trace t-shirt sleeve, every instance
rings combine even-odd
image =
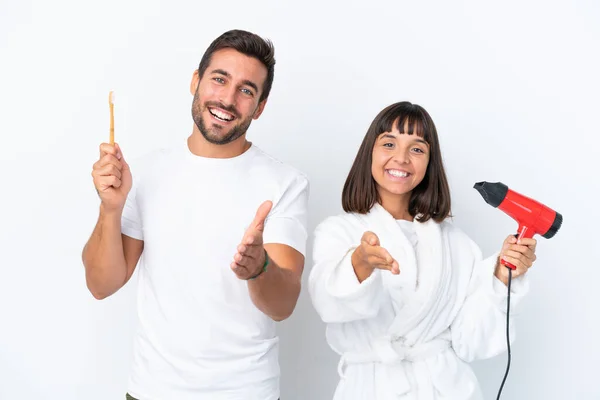
[[[307,227],[308,219],[307,213],[309,192],[309,181],[305,176],[299,175],[287,186],[279,200],[275,202],[271,211],[265,222],[265,228],[263,236],[264,243],[276,243],[288,245],[302,254],[306,257],[306,246],[308,235],[308,231]]]
[[[133,184],[128,196],[122,213],[121,222],[121,232],[125,235],[138,240],[143,240],[143,229],[140,209],[138,200],[137,198],[139,189],[139,185],[133,177]]]

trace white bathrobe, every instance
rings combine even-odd
[[[314,307],[327,325],[326,338],[332,349],[341,356],[338,369],[340,380],[334,396],[335,400],[451,400],[481,399],[481,392],[475,376],[467,362],[494,356],[506,351],[506,311],[507,287],[493,275],[498,253],[484,260],[479,248],[468,236],[449,222],[437,223],[432,220],[424,223],[412,222],[418,242],[413,246],[396,220],[378,203],[367,215],[347,214],[328,218],[317,227],[314,240],[313,266],[309,278],[309,291]],[[357,281],[351,262],[351,256],[365,231],[371,231],[378,235],[381,244],[399,264],[401,274],[395,275],[385,270],[376,270],[362,284]],[[515,307],[528,290],[527,276],[513,279],[511,290],[511,318]],[[515,336],[511,320],[511,342]]]

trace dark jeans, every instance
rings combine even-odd
[[[136,399],[127,393],[126,396],[126,400],[138,400]]]

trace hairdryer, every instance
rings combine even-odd
[[[563,218],[561,214],[542,204],[534,200],[509,189],[507,186],[499,182],[494,183],[484,182],[478,182],[474,186],[488,204],[503,211],[518,222],[518,230],[515,236],[519,239],[524,238],[531,238],[538,233],[545,238],[552,238],[561,227]],[[505,374],[496,399],[499,400],[503,388],[510,368],[511,356],[509,333],[511,285],[512,275],[512,271],[517,268],[507,261],[501,260],[502,264],[509,268],[508,273],[508,287],[506,316],[507,320],[506,325],[506,329],[508,356],[508,362]]]
[[[548,239],[553,237],[561,227],[563,218],[561,214],[542,204],[532,199],[522,195],[508,188],[505,184],[501,183],[478,182],[474,186],[488,204],[503,211],[518,222],[518,230],[515,236],[519,239],[524,238],[532,238],[535,234],[539,234]],[[516,267],[508,262],[501,260],[502,264],[515,271]]]

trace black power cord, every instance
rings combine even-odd
[[[511,353],[510,342],[509,329],[510,307],[511,281],[512,281],[512,269],[508,268],[509,273],[508,278],[508,283],[507,310],[506,314],[507,318],[506,323],[506,332],[508,355],[508,359],[506,371],[501,385],[497,396],[496,400],[500,400],[501,393],[507,378],[510,367],[511,361]]]

